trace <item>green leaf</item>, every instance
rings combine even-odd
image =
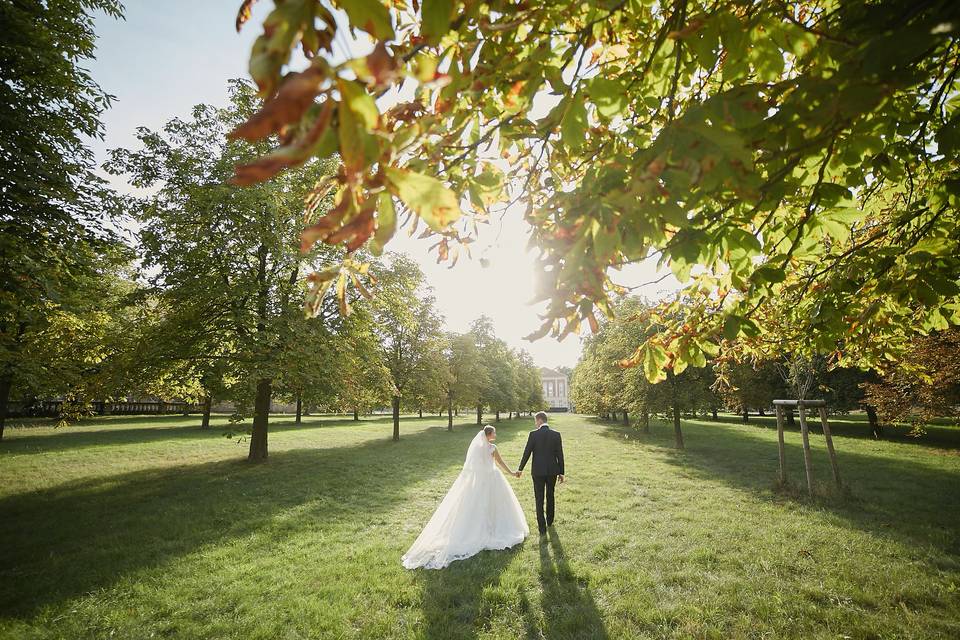
[[[340,4],[347,14],[351,25],[363,30],[380,40],[392,40],[395,36],[389,11],[377,0],[341,0]]]
[[[441,231],[460,217],[461,213],[456,194],[435,178],[396,167],[385,167],[389,190],[395,195],[408,207],[415,212],[435,231]]]
[[[728,246],[731,250],[734,248],[740,248],[749,255],[754,255],[759,254],[761,250],[761,246],[760,242],[755,235],[740,228],[730,228],[723,237],[726,241]]]
[[[832,206],[843,200],[852,198],[850,191],[842,185],[825,182],[819,185],[817,191],[818,203],[822,206]]]
[[[339,79],[338,84],[344,102],[367,131],[371,131],[376,128],[379,120],[379,112],[374,100],[360,84],[354,81]]]
[[[449,29],[455,6],[453,0],[423,0],[421,13],[422,17],[421,35],[429,42],[433,44],[437,43],[440,39]]]
[[[578,92],[571,97],[561,123],[561,136],[564,146],[570,151],[575,152],[580,150],[583,146],[588,125],[587,114],[582,94]]]
[[[598,76],[592,79],[589,84],[589,95],[592,101],[597,107],[598,113],[607,118],[612,118],[623,113],[627,108],[628,100],[623,87],[619,82]]]
[[[438,65],[438,61],[436,57],[428,53],[420,52],[414,59],[415,76],[420,83],[428,82],[434,79]]]
[[[663,348],[648,342],[644,347],[645,351],[643,361],[644,373],[649,382],[656,383],[661,381],[667,377],[663,369],[669,360]]]
[[[393,196],[386,192],[380,192],[379,197],[377,215],[377,227],[370,246],[371,252],[376,256],[382,255],[383,249],[386,244],[394,235],[396,228],[396,213],[393,201]]]
[[[747,318],[742,318],[740,324],[741,328],[741,332],[748,337],[757,337],[760,333],[760,329],[756,323],[751,320]]]
[[[728,315],[724,322],[723,335],[727,340],[734,341],[739,336],[741,323],[741,317],[734,315]]]
[[[749,279],[757,284],[770,283],[776,283],[783,282],[786,278],[785,270],[781,267],[777,267],[767,264],[756,269]]]
[[[471,195],[475,201],[474,203],[481,207],[489,206],[501,200],[503,196],[505,181],[505,177],[503,171],[491,163],[485,163],[481,173],[472,180],[471,185]]]

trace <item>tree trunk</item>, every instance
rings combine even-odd
[[[5,426],[5,420],[7,416],[9,399],[12,386],[12,374],[7,372],[0,380],[0,440],[2,440]]]
[[[758,411],[758,415],[762,417],[765,416],[764,410],[763,408],[759,408]]]
[[[681,429],[680,414],[680,408],[678,404],[673,404],[673,421],[675,433],[676,449],[684,449],[684,443]]]
[[[400,396],[394,396],[392,399],[393,431],[393,441],[397,442],[400,438],[399,428],[400,422]]]
[[[422,406],[419,410],[419,418],[423,419],[423,411]]]
[[[868,419],[872,434],[875,439],[880,439],[882,436],[882,428],[879,422],[876,410],[872,405],[865,405],[865,409]]]
[[[747,408],[742,409],[742,421],[744,424],[748,423],[749,419],[749,412]]]
[[[483,414],[482,409],[483,409],[482,405],[478,405],[477,408],[477,425],[480,426],[482,425],[482,416]]]
[[[500,421],[500,412],[498,409],[495,413],[495,420],[498,424]]]
[[[202,408],[202,416],[201,429],[208,429],[210,425],[210,419],[212,404],[212,398],[209,394],[204,397]]]
[[[448,431],[453,432],[453,421],[452,398],[452,394],[448,394],[447,399],[447,404],[448,426]]]
[[[358,408],[354,408],[353,413],[353,420],[355,421],[359,421],[359,412]]]
[[[455,409],[455,414],[458,418],[459,414],[459,408]]]
[[[795,416],[793,408],[787,408],[787,423],[790,428],[795,428],[796,426]]]
[[[642,416],[642,424],[644,433],[650,433],[650,419],[649,410],[644,409]]]
[[[295,424],[302,424],[302,393],[298,391],[296,401],[296,411]]]
[[[623,424],[629,426],[630,422],[629,419],[629,415],[628,411],[624,410],[623,413]]]
[[[266,461],[268,454],[268,428],[272,394],[272,380],[268,378],[258,378],[254,406],[253,425],[248,460],[254,462]],[[265,243],[261,242],[257,252],[258,259],[257,280],[258,284],[257,293],[257,335],[262,341],[265,336],[268,317],[269,288],[266,278],[267,257],[269,251]]]
[[[272,392],[272,381],[266,378],[258,380],[255,401],[253,424],[248,460],[257,462],[266,460],[268,455],[268,428],[269,414]]]
[[[712,420],[714,421],[718,421],[718,411],[715,407],[712,410]]]

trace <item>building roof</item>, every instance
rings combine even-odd
[[[548,368],[544,367],[540,367],[540,373],[541,377],[554,378],[566,378],[566,375],[561,372]]]

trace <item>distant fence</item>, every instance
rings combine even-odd
[[[90,412],[95,415],[148,415],[179,414],[202,411],[200,405],[183,402],[165,402],[153,401],[131,402],[117,402],[95,401],[90,403],[89,408]],[[8,415],[12,417],[57,417],[61,415],[64,401],[37,401],[29,403],[12,403],[8,409]]]

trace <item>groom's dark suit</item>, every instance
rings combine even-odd
[[[561,434],[553,430],[545,423],[530,433],[518,470],[522,471],[530,456],[533,455],[531,474],[534,486],[538,527],[540,533],[546,533],[546,526],[553,524],[555,509],[554,493],[557,475],[564,475],[564,462]],[[546,496],[546,518],[544,512],[544,500]]]

